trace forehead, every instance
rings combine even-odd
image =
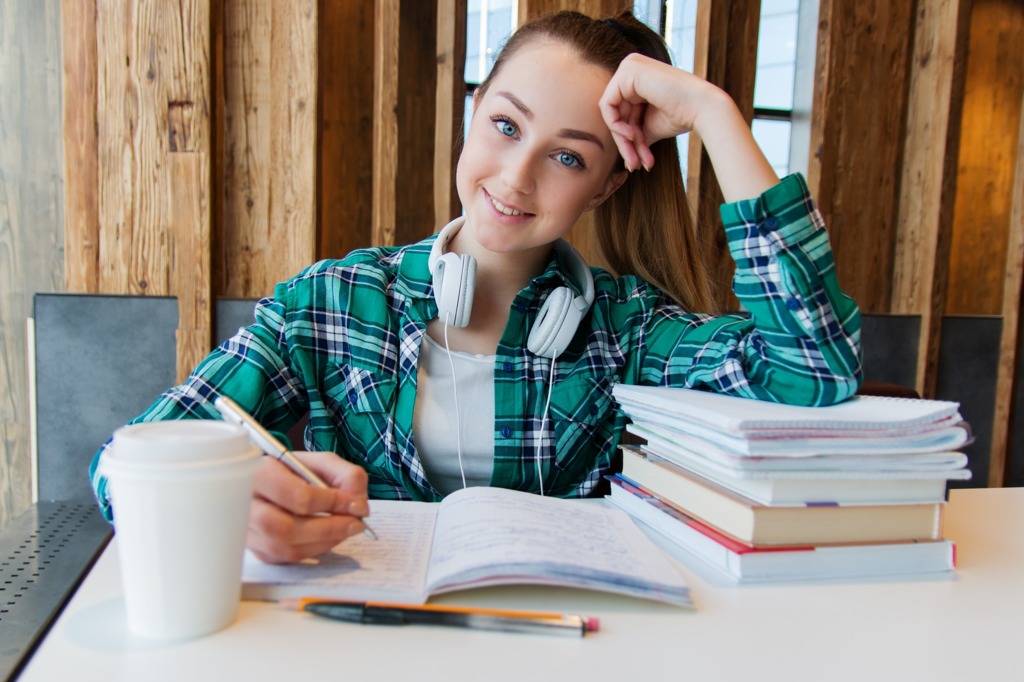
[[[599,114],[597,103],[609,81],[612,74],[604,68],[582,59],[577,51],[566,45],[549,39],[540,38],[521,46],[504,64],[489,85],[488,95],[505,90],[510,91],[532,107],[554,99],[560,100],[566,113],[591,109]],[[567,103],[573,105],[566,110]]]

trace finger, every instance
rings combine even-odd
[[[362,492],[353,493],[333,488],[323,489],[308,483],[278,461],[267,458],[257,472],[254,482],[254,496],[270,503],[293,515],[300,516],[310,516],[318,514],[339,514],[363,516],[369,513],[365,485],[365,473],[360,470],[362,477]],[[359,487],[358,481],[355,486],[358,491]]]
[[[361,496],[365,498],[367,494],[367,475],[364,469],[358,465],[346,460],[334,452],[319,451],[315,452],[305,451],[293,451],[294,455],[319,475],[332,488],[346,492],[355,497]]]
[[[632,171],[638,167],[640,161],[633,145],[632,141],[618,134],[613,132],[613,139],[618,149],[627,170]]]
[[[648,145],[644,143],[645,144],[637,144],[636,148],[639,158],[640,163],[647,171],[651,170],[655,162],[655,158],[652,151]]]
[[[314,517],[297,517],[263,500],[254,499],[251,507],[246,542],[247,547],[262,560],[274,563],[291,562],[326,552],[349,537],[361,533],[366,528],[360,519],[350,516],[330,515]]]

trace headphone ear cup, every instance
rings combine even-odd
[[[571,341],[582,318],[588,307],[583,299],[576,299],[571,290],[566,287],[560,287],[553,290],[547,297],[539,313],[528,338],[527,347],[535,355],[554,359],[557,355],[564,351]]]
[[[439,310],[439,317],[441,321],[456,327],[466,327],[469,322],[475,285],[476,261],[470,256],[447,253],[440,256],[435,265],[433,275],[434,294]]]

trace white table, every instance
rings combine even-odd
[[[904,579],[735,587],[723,583],[695,564],[684,565],[697,607],[692,611],[609,595],[561,589],[499,588],[449,595],[437,601],[577,612],[601,617],[601,632],[580,639],[461,630],[456,628],[363,626],[336,622],[284,610],[272,604],[243,602],[236,624],[205,639],[166,644],[135,639],[125,631],[116,552],[108,547],[24,670],[21,680],[232,680],[285,682],[322,679],[367,680],[641,680],[654,675],[667,680],[961,680],[1024,680],[1024,488],[955,490],[951,495],[944,535],[957,541],[959,568],[949,579]]]

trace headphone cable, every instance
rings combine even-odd
[[[445,313],[444,334],[444,340],[446,353],[448,358],[451,370],[453,382],[453,391],[455,404],[456,420],[457,450],[459,467],[462,480],[463,488],[467,488],[466,478],[463,466],[462,450],[461,445],[461,418],[457,388],[457,383],[455,367],[448,341],[448,332],[450,311]]]
[[[551,399],[553,390],[555,358],[558,356],[558,350],[553,348],[554,352],[551,360],[547,396],[541,420],[541,435],[537,438],[537,442],[535,460],[537,471],[539,488],[541,497],[545,496],[543,478],[543,474],[541,464],[541,452],[544,433],[546,433],[546,427]]]

